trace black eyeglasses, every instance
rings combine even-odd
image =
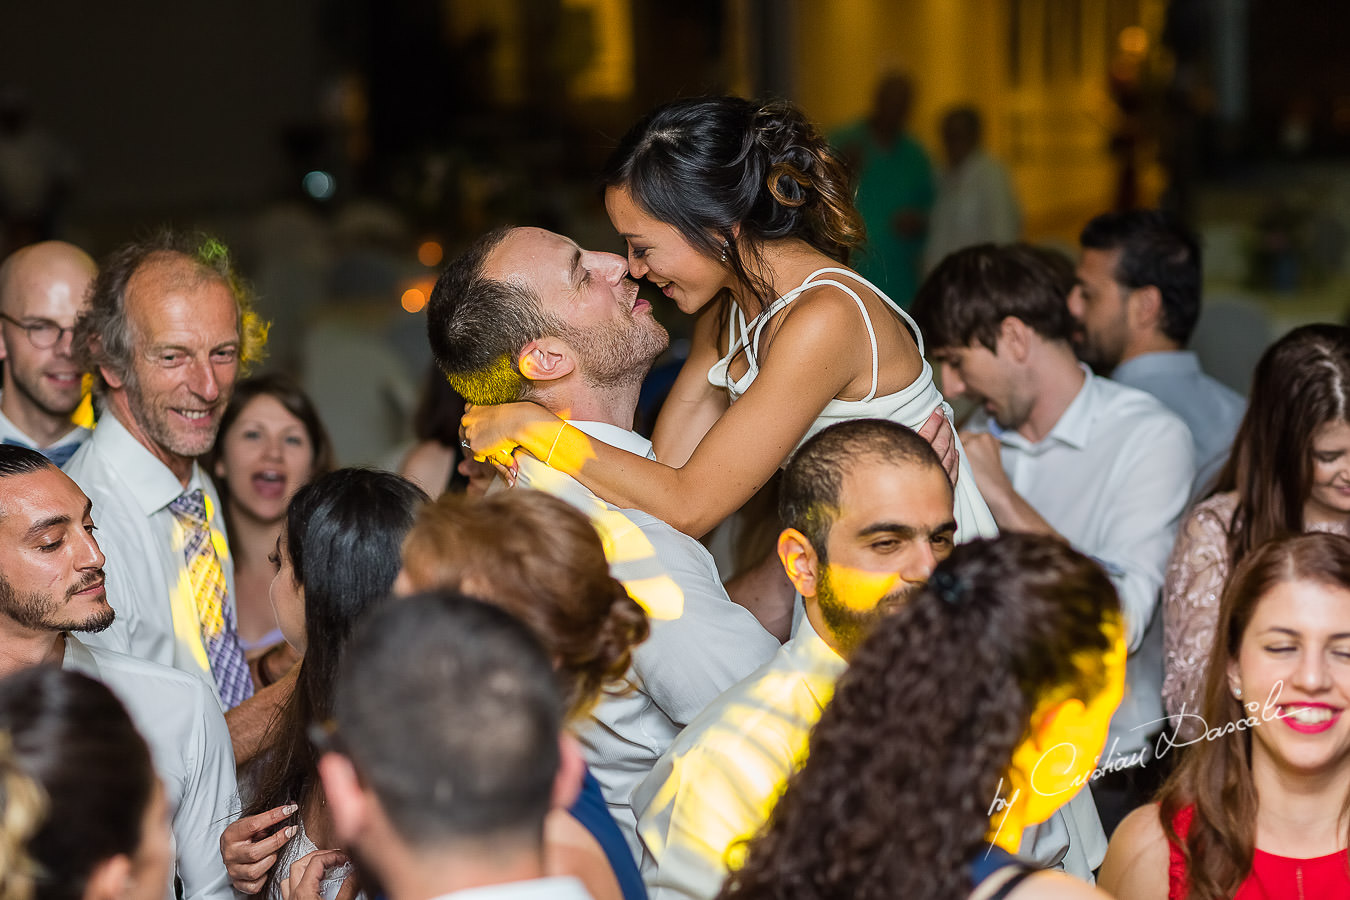
[[[29,341],[35,349],[49,349],[61,341],[68,333],[73,335],[73,327],[61,327],[56,323],[49,320],[40,320],[30,323],[20,321],[5,313],[0,313],[0,319],[7,321],[26,332]]]

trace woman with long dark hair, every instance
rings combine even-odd
[[[22,849],[6,852],[20,870],[5,873],[4,884],[21,872],[31,879],[33,900],[160,900],[172,892],[173,863],[168,804],[152,764],[150,751],[121,704],[105,686],[83,675],[44,666],[23,670],[0,681],[0,732],[8,733],[12,762],[32,785],[5,776],[1,819],[7,836],[12,826],[31,833]]]
[[[623,690],[634,647],[649,635],[646,613],[611,574],[602,543],[590,521],[567,503],[541,491],[503,491],[480,500],[451,494],[421,509],[403,547],[403,569],[396,584],[400,591],[455,589],[504,608],[531,628],[554,660],[567,709],[567,724],[580,727],[605,690]],[[587,771],[579,800],[568,810],[553,810],[545,824],[545,864],[551,873],[579,877],[594,900],[641,900],[647,896],[633,856],[607,805],[598,781]]]
[[[269,559],[281,531],[290,499],[302,485],[334,469],[334,455],[329,437],[311,401],[289,377],[274,372],[238,381],[221,419],[216,443],[202,464],[212,474],[221,498],[235,572],[235,599],[240,642],[250,660],[257,659],[283,642],[268,596],[275,569]],[[288,671],[295,658],[282,650],[256,665],[259,686],[270,684]]]
[[[1167,569],[1162,601],[1165,641],[1164,701],[1171,716],[1199,710],[1205,665],[1215,641],[1219,601],[1227,577],[1253,549],[1274,538],[1316,531],[1350,534],[1350,328],[1325,323],[1296,328],[1264,352],[1254,373],[1248,408],[1234,441],[1232,451],[1209,497],[1195,506],[1182,525]],[[1182,737],[1193,736],[1188,721],[1183,719]]]
[[[1216,639],[1206,670],[1201,708],[1206,734],[1188,745],[1177,769],[1160,792],[1160,802],[1140,808],[1126,818],[1112,838],[1099,882],[1117,897],[1144,900],[1257,900],[1261,898],[1350,898],[1350,718],[1345,715],[1350,696],[1350,538],[1323,532],[1276,539],[1252,550],[1236,568],[1222,596]]]
[[[923,356],[922,336],[906,312],[846,265],[849,252],[862,241],[862,226],[840,158],[796,107],[784,102],[756,103],[732,96],[675,101],[648,114],[622,139],[604,171],[605,202],[611,221],[627,244],[630,276],[645,278],[696,320],[690,354],[658,418],[653,436],[656,461],[595,441],[531,402],[471,408],[464,418],[465,433],[476,454],[500,459],[520,445],[618,506],[644,510],[698,537],[742,506],[806,438],[836,421],[868,417],[936,430],[945,407]],[[962,458],[955,512],[962,540],[997,530]]]
[[[1034,871],[1015,857],[1023,827],[1043,821],[1085,784],[1106,740],[1109,719],[1122,698],[1126,653],[1120,607],[1110,580],[1097,564],[1058,541],[1044,536],[1012,534],[958,546],[934,571],[927,586],[895,613],[884,618],[857,651],[811,736],[805,766],[793,777],[764,829],[750,842],[743,865],[731,872],[721,900],[951,900],[964,897],[1101,898],[1103,894],[1063,873]]]
[[[353,625],[365,610],[388,596],[399,570],[399,551],[418,507],[427,501],[426,495],[410,482],[392,473],[363,469],[339,469],[297,490],[287,511],[286,524],[275,551],[277,569],[270,594],[284,637],[302,656],[289,676],[294,690],[278,712],[267,743],[244,774],[256,786],[241,818],[222,837],[222,852],[234,886],[245,893],[265,892],[278,900],[292,863],[317,849],[334,847],[317,771],[317,754],[308,738],[308,726],[331,717],[331,686]],[[332,895],[346,876],[346,869],[333,873],[325,886]],[[296,821],[260,838],[259,830],[279,824],[298,814]]]

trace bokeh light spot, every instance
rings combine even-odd
[[[421,311],[427,303],[427,295],[420,288],[413,287],[404,292],[401,299],[401,304],[404,310],[410,313],[416,313]]]
[[[427,240],[420,244],[417,251],[417,256],[420,263],[425,266],[432,267],[439,265],[443,258],[443,249],[441,244],[434,240]]]
[[[321,200],[329,200],[335,192],[336,186],[335,180],[330,173],[320,170],[314,170],[309,172],[303,177],[302,186],[305,192],[314,199]]]

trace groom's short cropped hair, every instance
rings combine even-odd
[[[504,226],[481,237],[445,268],[434,287],[427,308],[428,337],[434,358],[456,392],[475,405],[490,405],[528,399],[531,384],[521,373],[517,364],[519,351],[532,341],[557,332],[557,324],[543,310],[538,296],[525,285],[489,278],[484,271],[488,257],[514,228]]]
[[[552,663],[531,630],[502,609],[454,592],[436,590],[378,606],[356,627],[337,676],[334,701],[335,750],[347,756],[402,840],[412,847],[432,847],[469,840],[521,837],[539,841],[560,761],[559,737],[563,724],[563,705]]]

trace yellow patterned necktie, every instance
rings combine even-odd
[[[225,708],[232,708],[252,695],[253,687],[247,661],[239,642],[223,569],[213,543],[203,490],[197,489],[181,495],[169,504],[169,508],[185,531],[184,552],[202,636],[212,673]]]

